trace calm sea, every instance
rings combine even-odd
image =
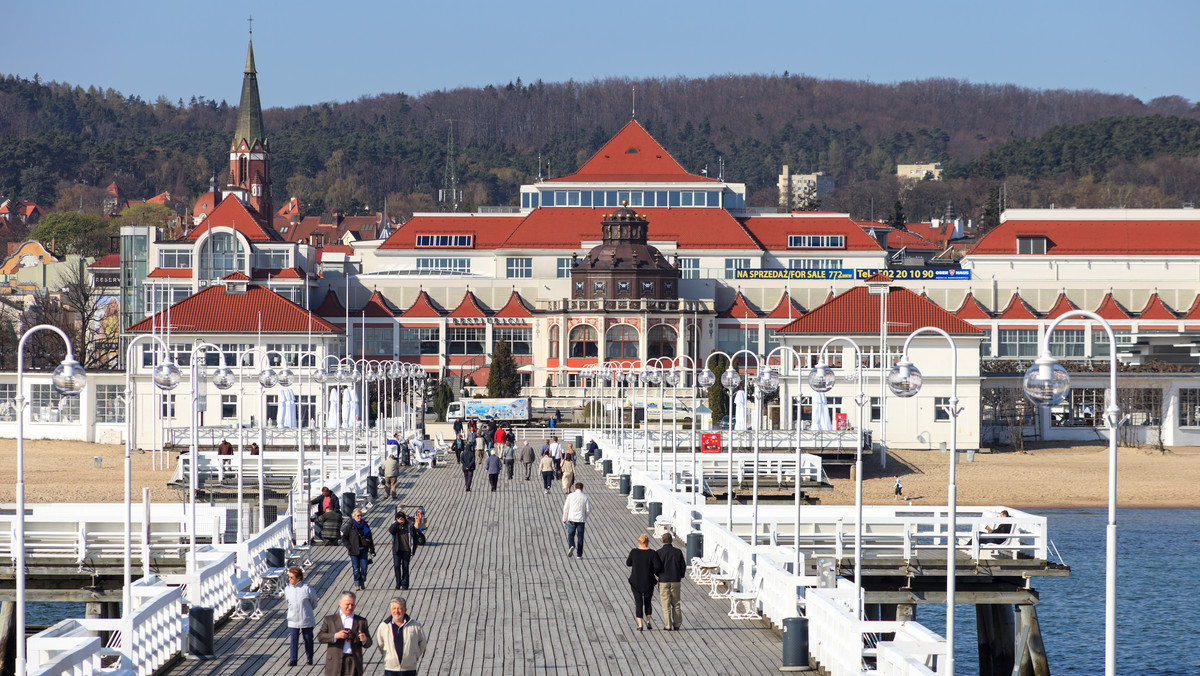
[[[1124,675],[1200,676],[1200,576],[1200,509],[1119,509],[1117,515],[1118,567],[1117,610],[1117,673]],[[1072,574],[1066,578],[1034,578],[1032,586],[1040,592],[1038,615],[1053,676],[1091,676],[1104,673],[1105,533],[1107,510],[1101,509],[1030,510],[1047,517],[1052,540]],[[956,671],[961,674],[977,673],[975,613],[971,605],[956,606]],[[945,633],[945,615],[943,606],[919,606],[917,621],[941,635]]]

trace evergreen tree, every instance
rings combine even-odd
[[[443,378],[438,381],[433,400],[433,405],[438,422],[445,422],[448,405],[455,400],[454,392],[447,379]]]
[[[489,370],[487,385],[488,397],[501,398],[520,396],[521,388],[520,382],[515,363],[508,345],[504,339],[500,339],[496,344]]]
[[[906,230],[906,217],[902,203],[900,199],[897,199],[894,206],[893,211],[888,221],[888,225],[898,230]]]
[[[721,382],[721,377],[728,367],[728,361],[725,357],[720,356],[712,362],[712,370],[717,380],[708,390],[708,406],[711,410],[712,420],[717,423],[729,412],[728,403],[728,393],[724,388]]]
[[[998,185],[994,185],[989,190],[987,199],[980,213],[979,226],[981,234],[993,228],[999,224],[1000,214],[1000,189]]]

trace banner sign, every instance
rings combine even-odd
[[[734,278],[740,280],[767,279],[834,280],[864,280],[876,274],[882,274],[895,281],[936,280],[971,280],[971,271],[962,269],[924,268],[880,269],[861,268],[863,269],[814,269],[810,270],[790,269],[736,269]]]
[[[721,433],[701,433],[701,452],[720,452],[721,448]]]

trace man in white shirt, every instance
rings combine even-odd
[[[561,476],[561,462],[563,454],[563,448],[556,437],[552,437],[549,446],[549,450],[555,466],[556,475]]]
[[[562,522],[567,531],[567,537],[568,543],[567,556],[575,555],[577,559],[581,559],[583,547],[586,520],[590,512],[590,500],[583,490],[582,481],[574,484],[574,491],[565,499],[562,516]]]

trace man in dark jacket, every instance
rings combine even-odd
[[[335,510],[340,510],[340,504],[337,496],[326,486],[321,488],[321,494],[311,500],[309,504],[316,507],[313,517],[315,521],[331,507]]]
[[[497,454],[497,450],[492,450],[485,462],[485,468],[487,472],[491,493],[497,490],[498,479],[501,469],[502,462]]]
[[[673,536],[669,533],[663,533],[661,540],[663,546],[656,553],[662,564],[662,571],[659,575],[659,592],[666,630],[680,630],[682,623],[682,615],[680,602],[681,582],[686,571],[686,564],[683,552],[673,545]]]
[[[459,458],[463,471],[465,483],[465,491],[470,493],[473,476],[476,468],[476,462],[475,451],[467,447],[461,454]]]
[[[339,510],[336,506],[329,506],[315,521],[318,537],[321,543],[327,545],[337,545],[340,537],[343,517]]]

